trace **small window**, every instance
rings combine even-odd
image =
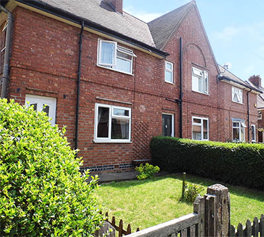
[[[192,117],[192,139],[195,140],[209,140],[209,119],[207,118],[196,117]]]
[[[167,136],[174,137],[174,115],[172,114],[162,114],[162,134],[163,136]]]
[[[40,96],[32,95],[26,95],[26,105],[28,106],[32,106],[34,110],[39,112],[42,111],[46,113],[51,119],[51,121],[50,121],[52,125],[55,125],[56,115],[56,98]]]
[[[135,56],[132,50],[119,46],[116,42],[103,40],[99,40],[98,57],[98,65],[103,67],[130,74],[132,74],[133,62],[133,57],[136,57]]]
[[[245,121],[243,120],[237,119],[233,119],[232,122],[232,129],[233,135],[232,140],[235,142],[244,142],[245,140],[245,127],[246,129]]]
[[[129,108],[120,107],[101,104],[96,104],[95,119],[95,142],[130,142],[131,134],[131,109]]]
[[[165,62],[165,81],[169,83],[173,83],[174,82],[173,77],[173,63],[166,61]]]
[[[256,129],[255,125],[251,125],[251,140],[252,142],[256,142]]]
[[[203,70],[201,70],[197,68],[193,67],[192,70],[192,90],[200,93],[207,94],[208,94],[208,72]]]
[[[243,91],[241,89],[234,87],[232,87],[232,101],[238,103],[242,104],[243,102]]]
[[[258,111],[258,120],[262,120],[262,111],[260,111],[262,110]]]

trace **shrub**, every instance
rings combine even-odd
[[[159,166],[163,170],[174,172],[181,172],[185,171],[189,173],[218,180],[227,183],[249,187],[264,190],[264,148],[263,144],[248,144],[244,143],[240,144],[234,143],[226,143],[206,141],[195,141],[187,139],[182,139],[166,137],[154,137],[151,142],[151,150],[153,163]]]
[[[79,168],[81,164],[81,160],[75,157],[76,153],[70,147],[66,139],[63,135],[65,131],[60,131],[57,126],[51,126],[48,118],[44,112],[37,113],[31,108],[23,107],[13,101],[9,103],[5,99],[0,101],[0,236],[91,236],[101,223],[101,217],[96,200],[93,195],[93,191],[97,187],[96,178],[92,178],[91,182],[87,183],[88,173],[80,175]]]
[[[161,169],[157,166],[154,166],[148,163],[144,164],[146,165],[140,164],[141,165],[135,168],[140,174],[137,177],[137,179],[141,180],[150,178],[154,176],[154,174],[158,173],[160,170]]]
[[[192,202],[193,203],[198,195],[203,191],[203,188],[201,186],[194,184],[190,184],[192,183],[188,184],[187,182],[185,189],[184,200],[188,202]]]

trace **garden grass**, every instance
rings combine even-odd
[[[123,219],[125,228],[130,223],[132,227],[132,231],[135,231],[138,226],[141,229],[156,225],[187,214],[192,213],[193,209],[192,203],[188,203],[181,201],[182,184],[181,175],[177,174],[160,177],[157,177],[147,180],[140,181],[138,180],[118,182],[113,182],[101,185],[97,192],[98,198],[102,206],[104,212],[108,211],[111,218],[114,215],[118,220]],[[229,188],[231,201],[231,224],[236,225],[240,222],[244,225],[247,219],[253,220],[255,216],[259,218],[261,214],[264,214],[264,192],[262,192],[245,188],[226,185]],[[207,186],[220,182],[218,182],[202,178],[195,176],[187,175],[187,182],[201,185],[203,188],[201,195],[205,194]]]

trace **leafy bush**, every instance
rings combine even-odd
[[[51,126],[48,118],[44,112],[37,113],[31,108],[23,107],[13,101],[9,103],[5,99],[0,101],[0,236],[91,236],[101,223],[101,218],[96,200],[93,195],[93,191],[97,187],[96,178],[92,178],[91,182],[87,183],[88,173],[80,175],[79,168],[81,164],[81,160],[75,157],[75,151],[72,150],[63,134],[66,131],[60,131],[57,126]]]
[[[140,164],[141,165],[135,168],[140,174],[137,177],[137,179],[141,180],[150,178],[154,176],[154,174],[158,173],[160,170],[161,169],[157,166],[154,166],[148,163],[144,164],[146,165]]]
[[[184,200],[188,202],[192,202],[193,203],[198,195],[203,191],[203,188],[201,186],[194,184],[190,183],[188,184],[187,182],[185,189]]]
[[[264,144],[250,144],[244,143],[240,144],[234,143],[226,143],[206,141],[195,141],[187,139],[182,139],[166,137],[154,137],[151,142],[151,150],[153,163],[159,166],[163,170],[174,172],[181,172],[185,171],[189,173],[218,180],[227,183],[249,187],[264,190]]]

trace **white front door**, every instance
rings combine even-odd
[[[49,116],[51,119],[51,124],[54,125],[55,125],[56,117],[56,98],[40,96],[32,95],[26,95],[26,105],[31,106],[33,106],[34,110],[38,111],[38,112],[42,111],[46,112],[47,116]]]

